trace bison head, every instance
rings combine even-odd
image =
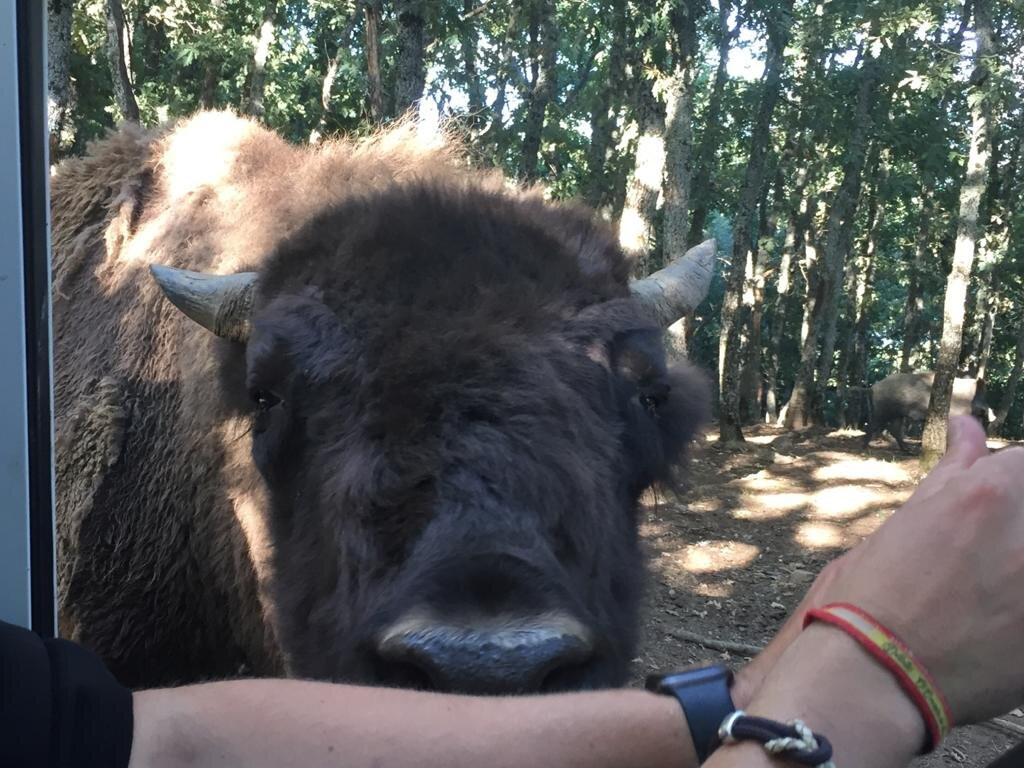
[[[274,629],[291,675],[486,693],[599,687],[623,683],[634,648],[643,569],[637,533],[638,497],[648,485],[666,478],[701,420],[707,401],[703,379],[687,369],[669,369],[662,351],[662,326],[703,296],[715,247],[710,241],[690,254],[682,271],[704,273],[684,281],[670,270],[630,286],[626,263],[608,232],[580,210],[500,191],[423,185],[395,187],[368,199],[350,201],[315,217],[247,273],[214,277],[154,266],[154,275],[173,304],[221,337],[219,361],[226,407],[251,414],[251,459],[265,486],[274,562],[269,591]]]

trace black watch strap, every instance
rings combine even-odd
[[[647,678],[646,690],[674,696],[682,707],[695,747],[699,763],[704,763],[716,744],[718,729],[727,716],[736,710],[729,692],[733,676],[731,671],[720,665],[697,667],[666,675],[653,675]]]

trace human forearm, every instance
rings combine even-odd
[[[597,768],[629,765],[638,768],[682,768],[697,764],[679,705],[673,699],[637,691],[613,691],[582,694],[507,698],[472,698],[295,681],[237,681],[135,694],[136,731],[131,767],[167,768],[238,765],[252,766],[344,766],[350,768],[375,765],[451,767],[486,765],[490,768],[536,765]]]

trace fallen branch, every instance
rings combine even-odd
[[[761,646],[739,642],[714,639],[683,630],[671,629],[666,631],[669,636],[685,642],[701,645],[711,649],[740,654],[747,656],[755,656],[763,650]]]
[[[1010,721],[1003,717],[997,717],[980,724],[1016,736],[1024,736],[1024,726]]]

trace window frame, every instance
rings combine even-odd
[[[0,216],[0,316],[0,498],[4,501],[0,524],[0,619],[30,627],[45,638],[56,635],[55,547],[52,394],[52,335],[50,289],[49,197],[46,58],[46,4],[35,0],[17,0],[0,4],[0,137]]]

